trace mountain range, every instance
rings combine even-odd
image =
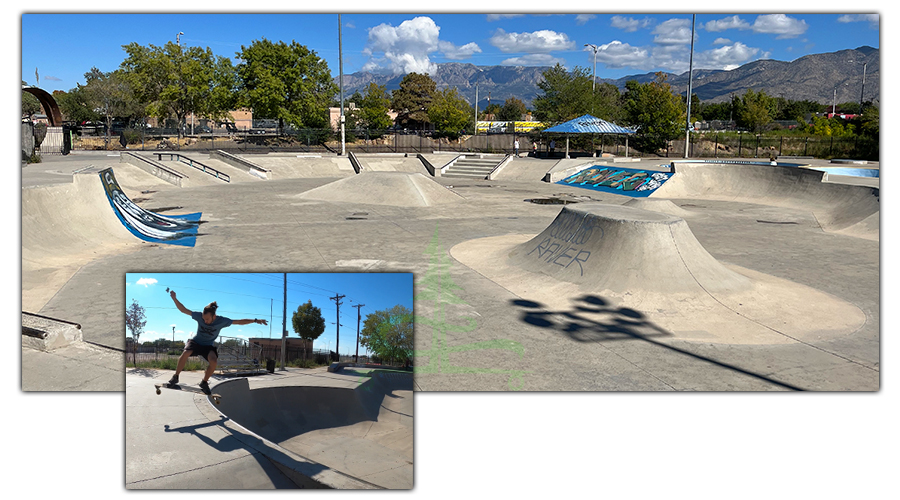
[[[880,102],[880,50],[867,46],[828,53],[810,54],[789,62],[772,60],[756,60],[731,70],[694,69],[692,91],[704,102],[720,102],[730,100],[732,95],[742,95],[749,89],[766,92],[770,96],[799,101],[806,100],[827,104],[859,101],[862,91],[864,101]],[[470,103],[474,102],[477,88],[479,109],[491,103],[502,104],[510,96],[521,100],[530,108],[534,99],[541,93],[538,85],[543,79],[542,75],[549,67],[501,66],[478,66],[466,63],[443,63],[437,65],[437,71],[430,75],[440,89],[452,86]],[[345,99],[357,91],[362,92],[370,82],[385,86],[390,91],[398,88],[405,75],[366,72],[344,75],[343,83]],[[656,73],[644,73],[613,79],[596,78],[598,83],[607,82],[624,91],[626,82],[633,79],[641,83],[654,81]],[[686,93],[689,81],[689,71],[681,74],[666,73],[668,82],[676,93]],[[865,84],[863,88],[864,62],[865,66]]]

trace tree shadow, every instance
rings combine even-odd
[[[549,311],[545,305],[531,300],[519,299],[510,300],[511,305],[522,309],[521,321],[530,325],[556,331],[575,341],[585,343],[594,343],[627,340],[640,340],[669,350],[734,372],[743,374],[788,390],[801,391],[805,389],[770,378],[761,374],[659,341],[674,335],[650,321],[642,312],[626,307],[614,307],[603,297],[588,294],[574,299],[574,303],[569,311]]]

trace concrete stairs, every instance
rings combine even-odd
[[[495,157],[481,158],[474,156],[459,159],[440,176],[446,178],[484,179],[502,162],[505,157]]]

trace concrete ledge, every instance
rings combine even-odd
[[[22,311],[22,346],[42,351],[51,351],[83,340],[82,330],[79,324]]]
[[[209,154],[209,158],[219,160],[229,165],[247,172],[260,178],[267,179],[268,170],[245,159],[221,150],[217,150]]]
[[[128,163],[141,169],[171,184],[181,187],[184,176],[176,171],[169,169],[155,161],[141,156],[131,152],[122,152],[120,155],[120,163]]]

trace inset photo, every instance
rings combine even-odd
[[[126,273],[125,278],[126,413],[125,485],[127,489],[412,489],[414,473],[413,418],[413,274],[407,273]]]

